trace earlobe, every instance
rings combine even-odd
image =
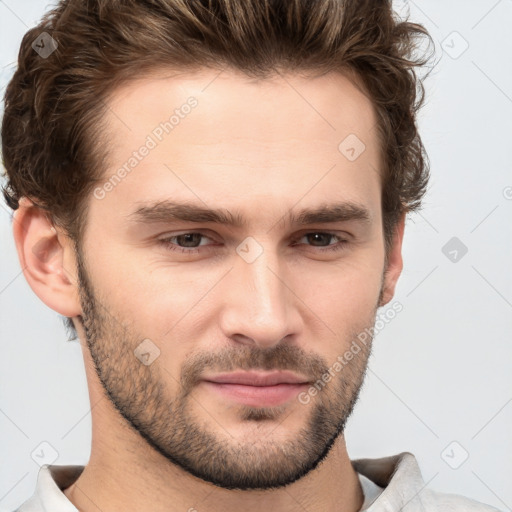
[[[45,211],[35,205],[27,197],[20,199],[18,208],[14,214],[13,221],[13,233],[19,260],[26,280],[34,292],[46,305],[60,314],[67,317],[73,317],[82,314],[78,297],[78,286],[75,274],[75,268],[66,268],[65,262],[71,259],[71,255],[74,251],[71,240],[53,226]]]
[[[392,246],[390,250],[387,267],[384,274],[384,280],[379,307],[383,306],[390,302],[394,295],[397,282],[401,274],[403,267],[402,250],[402,246],[405,224],[406,213],[403,213],[395,228]]]

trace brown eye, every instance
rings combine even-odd
[[[344,249],[349,242],[343,239],[338,235],[334,233],[324,232],[313,232],[304,234],[301,238],[297,240],[307,239],[307,245],[318,248],[319,252],[340,250]],[[331,243],[329,242],[334,239],[339,241],[336,243]]]
[[[310,233],[304,236],[308,237],[308,241],[313,243],[314,246],[322,246],[322,247],[330,245],[329,243],[331,239],[332,239],[334,235],[328,233],[324,233],[318,232],[320,233]]]

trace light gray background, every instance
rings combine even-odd
[[[512,374],[511,370],[512,294],[512,220],[512,0],[403,1],[395,2],[398,12],[411,12],[411,20],[425,24],[435,39],[439,63],[426,82],[428,97],[418,123],[431,161],[432,178],[423,211],[408,218],[403,251],[405,267],[395,297],[405,309],[377,335],[366,383],[346,433],[350,458],[377,457],[408,451],[416,454],[427,486],[441,491],[463,494],[506,511],[512,508]],[[58,451],[57,464],[86,464],[90,453],[91,421],[84,369],[79,343],[67,341],[61,318],[36,298],[23,277],[13,243],[10,213],[3,200],[0,207],[1,262],[0,267],[0,323],[1,343],[0,376],[0,511],[12,511],[33,493],[39,467],[30,454],[46,441]],[[22,34],[35,24],[49,3],[45,0],[0,0],[0,87],[2,92],[12,72]],[[454,263],[441,250],[453,236],[457,237],[469,250]]]

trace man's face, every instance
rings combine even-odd
[[[351,413],[363,381],[371,344],[359,344],[361,350],[337,372],[331,369],[361,332],[373,325],[384,281],[384,249],[380,200],[379,153],[374,113],[368,99],[344,76],[332,74],[310,80],[294,75],[256,82],[228,70],[221,73],[205,70],[198,74],[140,80],[118,89],[108,101],[107,132],[111,153],[105,178],[111,183],[96,189],[89,202],[89,215],[81,250],[80,270],[82,315],[87,342],[100,379],[113,404],[131,426],[161,455],[199,478],[226,488],[266,488],[284,486],[309,473],[328,453]],[[284,369],[301,378],[301,384],[285,384],[259,389],[205,382],[222,374],[241,370],[265,373]],[[169,216],[164,201],[220,211],[241,222],[232,225],[207,216],[182,220]],[[338,205],[336,222],[326,215],[306,218],[300,212]]]

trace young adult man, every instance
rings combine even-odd
[[[407,452],[383,459],[349,460],[343,432],[362,387],[372,341],[359,335],[373,326],[378,308],[390,303],[402,268],[401,248],[406,213],[419,207],[428,181],[428,169],[414,119],[424,91],[414,75],[412,54],[417,36],[428,36],[421,26],[395,19],[389,2],[307,1],[70,0],[61,2],[23,41],[17,71],[7,89],[2,133],[4,158],[9,180],[4,196],[15,211],[13,229],[20,261],[30,287],[45,304],[67,318],[82,344],[92,409],[93,431],[91,456],[87,466],[45,466],[41,470],[35,494],[19,511],[66,510],[96,511],[135,510],[275,511],[488,510],[492,508],[460,496],[437,493],[425,487],[414,456]]]

